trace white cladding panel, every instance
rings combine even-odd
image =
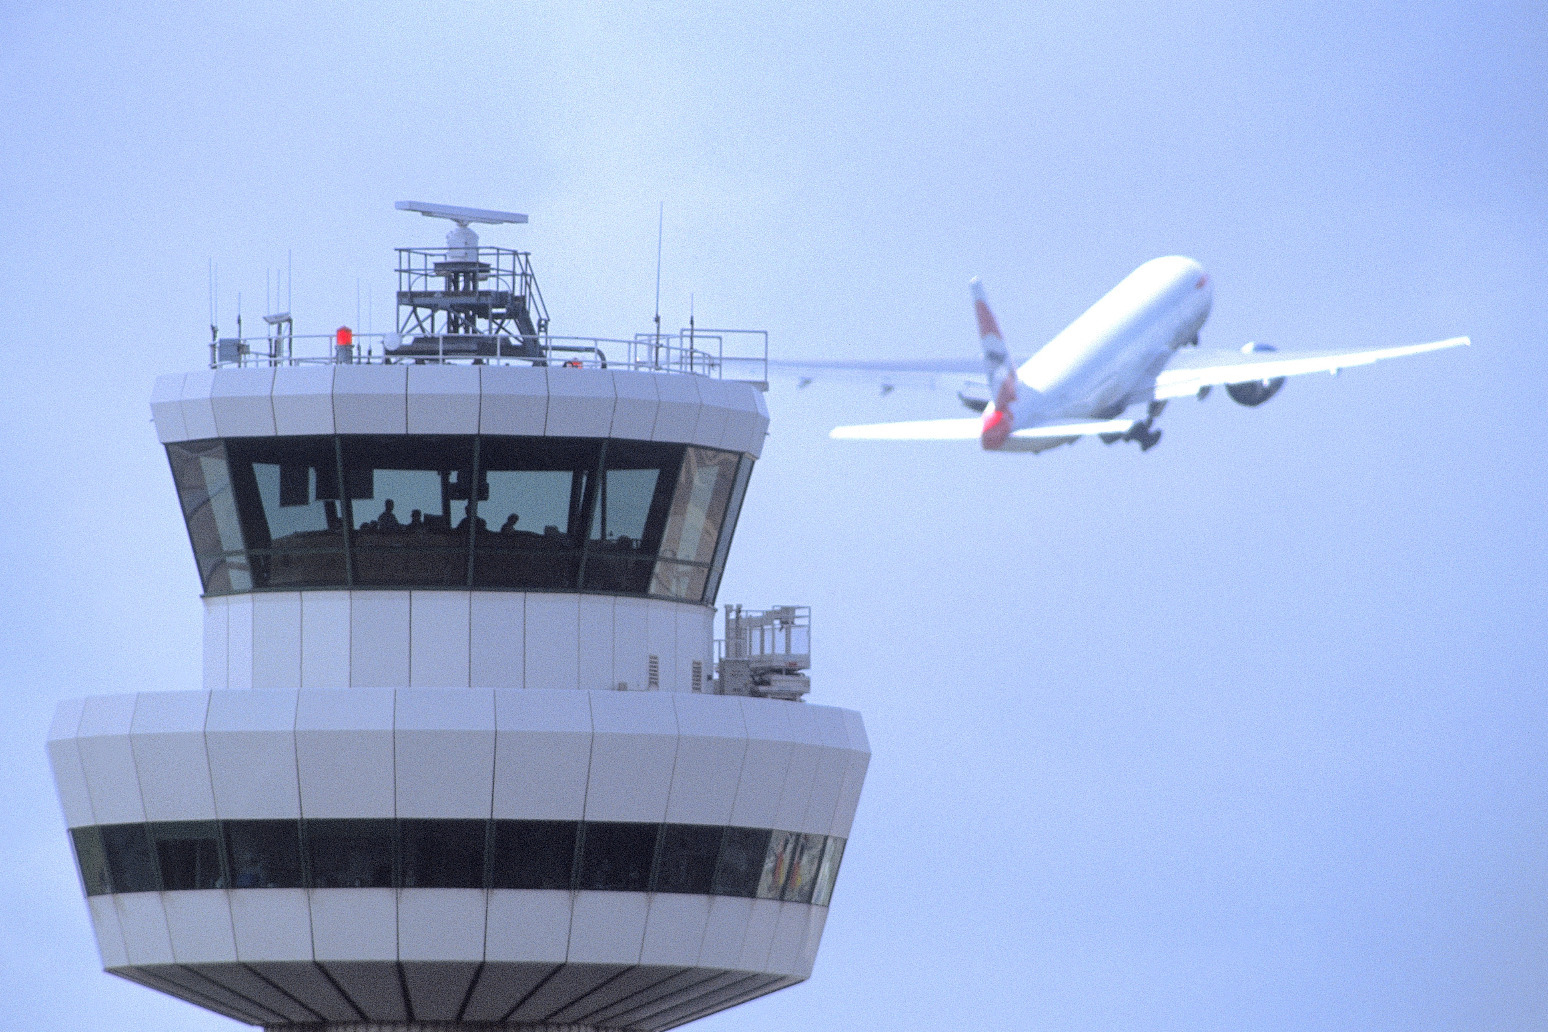
[[[812,971],[829,911],[827,906],[812,906],[808,908],[806,937],[803,942],[800,966],[794,973],[799,977],[809,977]]]
[[[133,719],[131,741],[146,818],[150,821],[185,820],[213,820],[216,816],[204,735],[210,693],[201,692],[154,692],[138,694]]]
[[[870,757],[870,749],[863,720],[857,711],[841,710],[848,735],[848,754],[846,774],[835,809],[834,821],[830,834],[845,838],[849,836]]]
[[[470,633],[470,593],[450,591],[413,591],[411,595],[410,630],[411,639],[409,684],[415,687],[438,688],[469,687]]]
[[[265,961],[306,961],[312,958],[311,922],[306,890],[298,889],[246,889],[230,893],[232,923],[239,961],[246,963]]]
[[[174,963],[173,951],[161,893],[144,892],[118,895],[114,898],[118,911],[118,915],[128,962],[137,965]]]
[[[407,432],[407,366],[365,365],[338,365],[334,371],[333,402],[336,431],[341,434],[402,434]]]
[[[398,952],[397,927],[397,892],[389,888],[331,888],[312,890],[310,894],[310,915],[314,956],[317,961],[396,961]]]
[[[545,434],[549,399],[547,369],[523,366],[485,366],[480,367],[481,386],[480,431],[485,434],[521,436],[541,436]]]
[[[580,820],[585,816],[587,774],[590,764],[592,728],[591,693],[539,690],[506,690],[495,692],[497,728],[493,812],[494,818]]]
[[[397,687],[409,684],[411,638],[410,629],[410,593],[406,591],[352,591],[350,627],[350,685],[357,687]]]
[[[490,690],[453,691],[428,689],[398,689],[395,716],[395,777],[397,801],[396,815],[401,818],[490,818],[492,811],[491,793],[494,775],[495,743],[494,691]]]
[[[271,397],[275,375],[274,369],[266,367],[226,368],[215,371],[211,388],[211,405],[218,435],[224,437],[274,436],[276,428]]]
[[[184,378],[181,405],[185,430],[190,441],[214,438],[218,436],[210,394],[213,385],[214,373],[211,369],[187,373]]]
[[[781,903],[769,956],[768,970],[779,974],[795,975],[802,969],[804,961],[804,949],[809,923],[810,905],[790,902]]]
[[[672,893],[656,893],[651,897],[640,959],[641,964],[692,967],[697,965],[703,943],[712,897]]]
[[[283,436],[330,435],[335,432],[333,394],[335,365],[286,366],[276,370],[272,395],[272,404],[277,435]]]
[[[747,745],[745,722],[740,707],[731,699],[674,692],[669,697],[673,700],[679,735],[666,818],[668,823],[719,825],[730,824],[738,782]]]
[[[611,596],[579,596],[578,616],[579,632],[578,672],[578,687],[582,689],[605,691],[614,689],[616,685],[614,677],[614,616],[615,602]]]
[[[571,963],[638,964],[640,960],[650,898],[647,893],[611,891],[580,891],[575,894],[567,960]]]
[[[730,383],[714,378],[704,377],[696,379],[701,401],[701,407],[693,441],[703,447],[724,448],[728,418],[736,401]]]
[[[608,437],[611,431],[616,395],[612,371],[603,369],[550,367],[548,379],[549,401],[546,431],[547,436],[584,437]]]
[[[78,732],[78,747],[95,821],[101,824],[110,824],[143,821],[145,816],[129,734],[131,729],[135,699],[134,695],[93,696],[85,700]]]
[[[480,961],[484,960],[486,904],[486,893],[481,889],[444,889],[418,888],[404,890],[399,894],[398,907],[399,959],[405,961]]]
[[[612,437],[651,441],[660,399],[656,383],[659,377],[645,371],[620,370],[613,373],[616,398],[611,433]]]
[[[227,671],[228,663],[229,609],[227,596],[215,596],[203,598],[203,687],[208,690],[225,690],[228,686]]]
[[[472,687],[521,688],[524,684],[525,597],[519,594],[488,592],[470,592],[470,683]]]
[[[227,604],[228,620],[227,653],[227,687],[233,689],[246,689],[252,687],[252,632],[253,594],[241,594],[230,597]]]
[[[216,813],[221,819],[291,819],[300,817],[300,809],[294,731],[298,701],[297,691],[278,690],[257,692],[212,692],[204,736],[209,759]]]
[[[759,407],[757,399],[761,397],[761,391],[749,384],[731,381],[722,381],[727,414],[721,447],[733,451],[755,454],[761,449],[762,438],[766,429],[767,419]]]
[[[579,599],[575,594],[527,594],[525,608],[525,684],[527,688],[550,689],[576,689],[579,676],[578,657]]]
[[[182,411],[182,393],[186,374],[158,375],[154,385],[151,398],[152,417],[157,430],[158,440],[163,443],[181,441],[188,439]]]
[[[292,689],[301,687],[303,625],[301,592],[265,592],[252,595],[252,687],[266,689]]]
[[[657,657],[658,664],[659,690],[666,691],[687,690],[688,684],[677,679],[677,607],[670,603],[651,603],[647,609],[647,653]]]
[[[648,612],[655,603],[645,599],[619,597],[614,600],[613,613],[613,673],[615,684],[624,683],[628,690],[645,690],[648,683]]]
[[[809,715],[821,744],[806,813],[796,830],[814,834],[831,834],[837,807],[849,766],[848,733],[841,710],[824,706],[808,706]]]
[[[743,941],[740,963],[735,966],[743,970],[766,970],[782,903],[774,900],[754,899],[747,922],[745,937]]]
[[[296,746],[303,815],[309,818],[394,818],[394,692],[390,689],[350,689],[301,690],[296,715]]]
[[[588,821],[638,821],[657,822],[664,821],[677,743],[677,723],[671,697],[663,692],[592,692],[593,737],[585,816]]]
[[[567,957],[572,919],[572,893],[564,890],[538,890],[532,891],[492,890],[489,894],[485,959],[489,962],[535,962],[551,964],[563,963]]]
[[[694,443],[701,405],[698,385],[700,376],[657,376],[658,408],[651,440],[678,443]]]
[[[301,687],[312,688],[344,687],[350,684],[350,655],[351,597],[348,591],[312,591],[301,593]]]
[[[117,904],[113,896],[93,896],[86,899],[103,967],[108,970],[128,964]]]
[[[698,963],[700,967],[734,969],[741,967],[742,948],[751,917],[753,900],[726,896],[718,896],[711,899]]]
[[[822,749],[819,729],[808,705],[798,705],[789,708],[794,742],[779,805],[775,815],[774,828],[790,830],[803,830],[802,823],[807,811]]]
[[[211,890],[163,892],[165,913],[173,955],[179,963],[234,963],[237,959],[228,891],[221,889]]]
[[[744,698],[737,700],[741,706],[748,736],[731,822],[734,826],[774,828],[787,770],[790,766],[793,746],[789,704],[776,701]]]
[[[409,365],[407,376],[407,412],[408,434],[473,434],[478,433],[480,400],[480,368],[474,365]]]
[[[47,747],[62,811],[68,828],[87,826],[96,823],[92,811],[90,795],[82,765],[77,735],[85,703],[85,698],[65,699],[57,705],[48,736]]]

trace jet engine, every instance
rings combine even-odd
[[[1255,407],[1264,403],[1276,394],[1284,384],[1285,377],[1228,384],[1225,391],[1236,402],[1247,407]],[[1241,348],[1244,354],[1251,354],[1277,351],[1271,344],[1250,343]]]

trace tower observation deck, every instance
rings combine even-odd
[[[744,495],[767,429],[765,333],[699,329],[614,339],[554,336],[527,253],[481,246],[470,224],[526,221],[506,213],[405,203],[398,207],[456,222],[444,249],[400,249],[397,328],[386,334],[293,335],[289,313],[268,319],[268,337],[213,339],[207,368],[157,379],[150,407],[177,489],[203,593],[203,685],[161,685],[61,702],[47,745],[104,968],[110,972],[250,1024],[277,1028],[670,1028],[804,980],[811,973],[870,754],[859,713],[808,703],[806,609],[727,610],[725,639],[715,642],[716,599]]]

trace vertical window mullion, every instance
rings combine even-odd
[[[334,435],[335,462],[339,496],[341,518],[343,522],[345,560],[346,586],[353,587],[353,526],[352,505],[345,476],[342,458],[342,438],[338,435]]]

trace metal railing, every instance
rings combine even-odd
[[[724,637],[716,640],[717,674],[713,687],[716,694],[743,695],[798,701],[811,689],[810,679],[801,672],[810,668],[810,608],[806,606],[785,606],[761,610],[748,610],[729,604],[724,607]]]
[[[768,334],[765,330],[715,329],[684,329],[674,334],[641,333],[631,339],[541,334],[532,353],[476,355],[446,351],[443,337],[435,352],[406,356],[389,353],[402,341],[397,333],[295,334],[220,339],[210,342],[210,368],[269,367],[326,364],[480,364],[627,369],[688,374],[753,383],[766,388],[768,377]]]

